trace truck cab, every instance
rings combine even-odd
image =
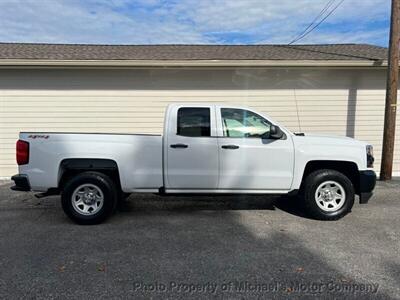
[[[89,224],[101,222],[112,213],[117,201],[125,195],[137,192],[168,194],[239,194],[300,194],[299,198],[313,217],[325,220],[336,220],[348,213],[353,205],[355,195],[359,196],[361,203],[366,203],[372,194],[376,179],[373,169],[373,151],[371,145],[351,138],[293,133],[266,115],[247,107],[222,104],[177,103],[169,105],[166,110],[163,135],[64,133],[21,133],[17,146],[17,161],[20,173],[12,178],[16,184],[12,189],[40,191],[40,197],[60,192],[64,210],[69,217],[81,224]]]
[[[290,132],[277,126],[269,119],[250,109],[239,107],[203,104],[205,105],[171,105],[167,111],[164,135],[164,154],[166,154],[164,161],[164,180],[166,192],[179,192],[183,189],[187,192],[250,193],[266,193],[287,191],[291,189],[295,157],[293,141]],[[275,131],[279,129],[279,134]]]

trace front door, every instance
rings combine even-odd
[[[236,108],[230,108],[218,107],[217,111],[218,133],[220,137],[218,139],[220,167],[219,189],[268,190],[285,190],[290,189],[292,180],[294,163],[294,151],[292,142],[289,137],[277,140],[268,138],[268,134],[270,129],[271,124],[267,119],[252,111]]]
[[[217,189],[219,172],[218,151],[218,144],[216,136],[215,121],[215,108],[212,106],[196,106],[190,107],[185,106],[181,107],[177,106],[172,109],[170,113],[164,151],[166,151],[166,161],[164,165],[166,170],[166,189]]]

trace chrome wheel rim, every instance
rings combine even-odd
[[[91,184],[82,184],[75,189],[72,195],[72,205],[75,211],[83,215],[93,215],[97,213],[103,206],[104,202],[104,194],[98,186]]]
[[[321,183],[316,190],[315,195],[315,200],[317,204],[320,209],[326,212],[333,212],[339,210],[344,205],[346,198],[346,194],[344,189],[342,185],[335,181],[326,181]]]

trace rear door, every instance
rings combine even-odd
[[[167,130],[165,136],[164,152],[166,161],[164,162],[165,170],[165,183],[167,189],[216,189],[218,184],[219,171],[218,150],[218,145],[216,134],[215,107],[204,105],[182,106],[177,105],[171,107],[167,116]]]

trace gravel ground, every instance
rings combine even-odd
[[[153,195],[134,195],[121,205],[119,212],[105,223],[97,226],[77,226],[64,216],[58,196],[36,199],[32,193],[11,192],[9,181],[0,181],[0,298],[85,298],[89,299],[126,297],[145,298],[261,298],[322,298],[400,298],[400,181],[378,183],[375,195],[367,205],[355,204],[352,213],[339,221],[325,222],[311,220],[304,216],[295,199],[259,196],[177,197],[160,197]]]

